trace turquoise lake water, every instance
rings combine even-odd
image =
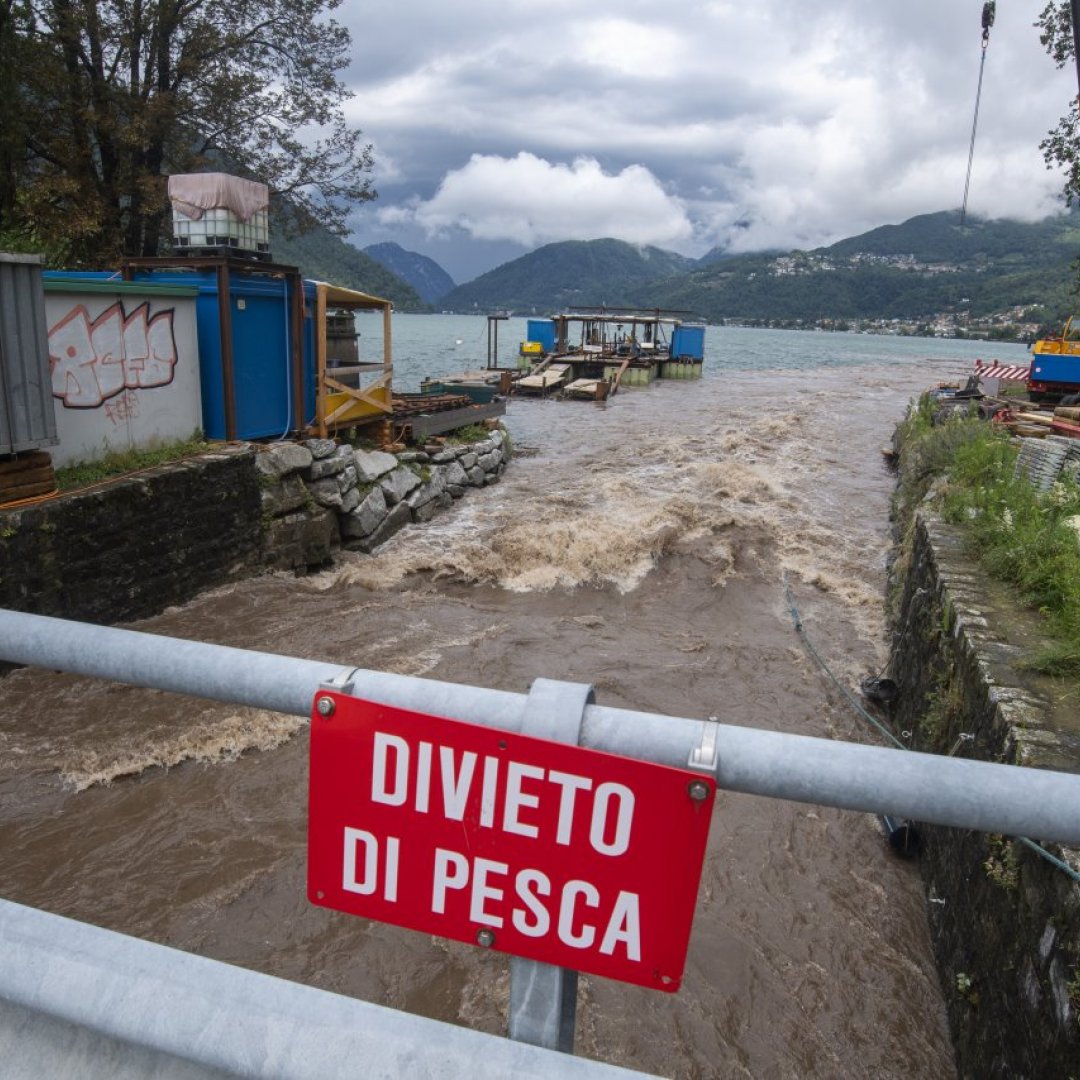
[[[708,326],[706,333],[706,378],[732,371],[799,370],[856,366],[937,358],[950,362],[942,371],[970,371],[973,358],[998,359],[1016,364],[1026,362],[1029,350],[1021,344],[863,334]],[[420,379],[484,367],[487,361],[488,323],[483,316],[395,314],[393,322],[395,389],[404,393],[419,390]],[[498,323],[498,363],[508,367],[516,362],[519,342],[526,339],[526,318],[512,318]],[[381,318],[360,315],[357,320],[362,350],[372,357],[381,353]]]

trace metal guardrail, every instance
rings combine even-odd
[[[77,1077],[81,1080],[189,1080],[206,1077],[274,1077],[291,1080],[332,1080],[349,1077],[473,1080],[479,1075],[537,1079],[618,1080],[643,1074],[417,1016],[244,969],[0,900],[0,1074],[7,1080],[37,1080],[44,1077]]]
[[[1080,776],[746,728],[708,720],[668,717],[592,704],[588,688],[538,679],[530,694],[491,690],[0,610],[0,659],[308,717],[318,689],[331,685],[385,705],[568,742],[628,757],[711,773],[723,789],[966,828],[1080,845]],[[498,1039],[328,994],[322,1006],[306,995],[323,993],[0,902],[0,933],[5,961],[0,967],[0,1053],[27,1053],[25,1075],[42,1075],[29,1066],[36,1050],[68,1046],[68,1062],[88,1053],[102,1069],[75,1071],[86,1076],[141,1075],[127,1064],[145,1059],[167,1077],[229,1073],[295,1077],[351,1075],[361,1061],[368,1075],[464,1076],[472,1074],[539,1076],[635,1075],[523,1043]],[[520,1039],[568,1049],[573,1037],[573,982],[557,969],[514,959],[516,989],[512,986],[511,1033]],[[109,1068],[124,1059],[126,1072]]]
[[[923,822],[1080,845],[1080,775],[968,760],[594,705],[586,705],[580,728],[580,746],[677,767],[700,766],[704,747],[714,754],[717,786],[727,790],[911,819]],[[0,660],[116,680],[131,684],[308,717],[317,688],[334,680],[350,679],[355,695],[395,707],[522,732],[529,695],[424,679],[0,610]]]

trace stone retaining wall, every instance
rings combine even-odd
[[[255,458],[267,531],[267,566],[302,571],[328,562],[338,546],[369,553],[410,522],[424,523],[465,495],[470,488],[481,488],[498,482],[510,457],[509,436],[500,426],[481,441],[465,445],[444,445],[427,452],[418,451],[396,455],[378,451],[357,450],[325,439],[261,447]]]
[[[961,1077],[1080,1077],[1080,885],[1018,840],[975,832],[923,826],[922,868],[928,896],[928,913]],[[891,674],[900,689],[895,728],[914,732],[914,749],[1066,771],[1080,771],[1080,704],[1056,701],[1061,689],[1021,669],[1017,662],[1040,639],[1038,621],[1023,611],[965,555],[958,533],[924,510],[917,515],[910,549],[894,569],[892,585],[897,592]],[[1080,852],[1050,844],[1049,851],[1080,872]]]
[[[22,509],[0,510],[0,607],[100,623],[139,619],[191,598],[198,591],[257,571],[263,565],[264,543],[254,450],[247,448],[227,448]]]
[[[0,510],[0,607],[99,623],[135,620],[188,600],[202,590],[269,569],[303,572],[327,565],[340,547],[370,552],[409,522],[426,522],[467,492],[498,482],[510,457],[509,435],[500,426],[476,443],[398,455],[357,450],[326,440],[225,448],[21,509]]]

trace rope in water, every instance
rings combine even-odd
[[[821,668],[830,678],[834,684],[848,700],[855,710],[887,739],[900,749],[908,749],[899,739],[864,708],[838,679],[814,647],[808,638],[796,605],[791,587],[785,573],[783,580],[789,608],[793,619],[795,630],[799,633],[804,645]]]
[[[866,710],[861,705],[852,694],[839,680],[809,640],[794,598],[793,592],[785,574],[783,580],[787,601],[795,629],[807,650],[819,666],[829,677],[861,716],[897,747],[906,750],[910,749],[899,740],[881,723]],[[1073,881],[1080,882],[1080,874],[1066,863],[1029,838],[1020,836],[1015,838],[1070,877]]]

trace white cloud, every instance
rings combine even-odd
[[[612,235],[695,254],[729,239],[742,251],[764,246],[813,246],[917,214],[958,207],[961,199],[980,59],[980,9],[930,0],[888,4],[859,0],[690,0],[658,9],[654,0],[499,0],[461,0],[453,6],[417,0],[407,5],[346,0],[342,11],[354,17],[357,48],[352,114],[390,166],[379,178],[381,207],[365,209],[366,220],[474,240],[511,240],[526,247],[559,239]],[[1034,217],[1056,207],[1062,180],[1044,167],[1038,145],[1075,93],[1075,73],[1055,70],[1032,25],[1042,3],[999,5],[986,63],[969,210],[977,215]]]
[[[683,245],[693,234],[683,201],[666,193],[654,175],[641,165],[631,165],[614,174],[606,174],[595,159],[580,156],[570,164],[552,163],[529,153],[520,153],[512,158],[474,154],[465,166],[447,173],[431,200],[415,200],[411,205],[380,210],[381,222],[420,225],[430,236],[458,228],[476,240],[509,240],[528,247],[561,240],[613,237],[635,243],[670,247]]]

